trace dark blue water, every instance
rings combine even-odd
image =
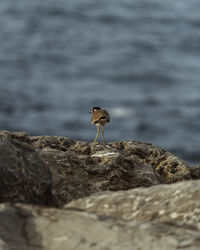
[[[88,112],[93,106],[100,106],[105,108],[111,113],[111,122],[105,129],[106,141],[129,140],[134,139],[152,143],[161,146],[174,153],[190,164],[200,164],[200,0],[170,0],[166,1],[154,0],[83,0],[70,1],[60,0],[33,1],[21,0],[1,0],[0,7],[0,129],[20,131],[25,131],[32,135],[60,135],[75,139],[92,141],[96,133],[96,128],[90,124],[90,116]]]

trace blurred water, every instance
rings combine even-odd
[[[107,141],[128,140],[134,139],[152,143],[161,146],[174,153],[190,164],[199,164],[200,160],[200,17],[200,0],[170,0],[166,1],[154,0],[104,0],[98,1],[90,0],[80,1],[48,0],[44,1],[38,0],[31,1],[23,0],[1,0],[0,9],[0,129],[19,131],[25,131],[32,135],[57,135],[66,136],[73,139],[92,141],[96,133],[96,128],[90,124],[90,116],[88,112],[93,106],[100,106],[105,108],[111,113],[111,123],[106,127],[105,136]]]

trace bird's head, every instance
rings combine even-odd
[[[92,113],[98,110],[102,110],[101,109],[100,107],[93,107],[91,111],[88,113]]]

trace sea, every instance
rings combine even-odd
[[[96,126],[91,124],[89,111],[95,106],[105,108],[110,114],[111,122],[105,126],[105,142],[115,141],[134,140],[151,143],[163,148],[179,157],[191,166],[199,165],[200,161],[200,0],[169,0],[165,1],[157,0],[46,0],[1,0],[0,5],[0,130],[23,131],[31,135],[45,135],[64,136],[74,140],[93,141],[96,134]]]

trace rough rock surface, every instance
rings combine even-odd
[[[22,202],[40,204],[47,204],[48,192],[52,183],[52,177],[51,173],[49,169],[46,165],[40,158],[35,150],[29,145],[24,143],[20,143],[0,136],[0,202],[8,201],[15,202]]]
[[[52,174],[51,197],[46,197],[51,200],[51,204],[55,206],[61,206],[72,200],[87,196],[90,194],[100,191],[110,190],[114,191],[121,190],[125,190],[141,186],[149,186],[159,184],[161,179],[157,173],[150,165],[142,163],[134,159],[135,158],[130,159],[110,146],[94,145],[90,143],[72,141],[66,138],[45,136],[37,137],[31,137],[23,133],[12,133],[5,131],[0,133],[0,140],[8,140],[12,143],[18,144],[21,147],[32,149],[36,151],[34,161],[40,161],[41,167],[41,172],[43,168],[50,169]],[[39,186],[41,183],[40,178],[45,178],[45,174],[39,172],[38,168],[34,168],[35,172],[38,176],[32,175],[33,181],[28,180],[32,188],[34,188],[34,181],[38,183]],[[13,175],[16,175],[16,180],[20,179],[17,171],[13,171]],[[16,167],[18,171],[25,171],[26,167],[18,168]],[[26,202],[31,202],[25,196],[24,200]],[[10,160],[15,164],[16,157]],[[7,161],[9,162],[10,154],[7,154]],[[4,177],[6,181],[9,176],[6,175]],[[20,198],[13,201],[22,201]],[[26,195],[26,191],[23,189],[24,194]],[[11,189],[10,191],[11,195],[13,195]],[[7,201],[6,199],[2,199],[2,201]],[[31,167],[29,163],[27,167]],[[24,159],[22,154],[21,158]]]
[[[200,179],[200,166],[194,166],[190,168],[190,174],[192,179]]]
[[[131,189],[126,191],[110,192],[102,192],[98,194],[94,194],[85,198],[73,201],[66,205],[65,208],[70,208],[81,209],[88,212],[103,216],[107,216],[118,219],[129,220],[155,221],[166,222],[171,221],[189,225],[198,225],[200,230],[200,180],[192,181],[186,181],[168,185],[167,184],[152,186],[154,187]]]
[[[191,168],[185,163],[173,155],[163,149],[147,143],[142,143],[134,141],[110,143],[105,145],[99,144],[94,145],[91,143],[74,141],[66,138],[53,136],[29,136],[25,133],[17,132],[0,131],[0,141],[7,140],[21,148],[19,159],[17,159],[17,155],[13,158],[0,159],[0,161],[7,162],[11,161],[17,166],[16,161],[24,161],[29,158],[29,162],[22,163],[22,166],[30,166],[31,161],[37,161],[36,165],[43,166],[35,169],[32,179],[28,181],[32,187],[41,185],[43,179],[46,180],[46,173],[49,179],[49,173],[40,172],[45,170],[47,172],[49,167],[52,174],[51,196],[46,197],[48,202],[44,200],[44,204],[51,204],[55,206],[61,206],[75,199],[81,198],[100,191],[110,191],[125,190],[138,187],[146,187],[162,183],[170,183],[193,178],[191,174]],[[15,201],[19,201],[32,202],[26,192],[23,188],[24,198],[17,199],[17,195]],[[18,180],[19,176],[17,171],[13,171],[13,178]],[[7,155],[12,154],[14,146],[8,149]],[[34,157],[27,157],[28,151],[30,156],[33,152]],[[11,200],[2,198],[2,201]],[[22,168],[22,173],[27,168]],[[10,182],[5,179],[4,182]]]
[[[25,133],[17,132],[0,131],[0,202],[10,201],[11,203],[0,203],[0,250],[75,250],[119,250],[123,249],[166,250],[184,249],[200,250],[200,179],[200,167],[192,168],[176,157],[163,149],[150,144],[133,141],[110,143],[105,145],[74,141],[63,137],[43,136],[29,136]],[[49,207],[37,206],[44,205]]]
[[[66,207],[61,209],[53,208],[44,208],[36,206],[19,204],[12,205],[6,204],[0,204],[0,238],[6,248],[2,249],[23,250],[39,250],[37,249],[52,250],[56,249],[63,250],[86,250],[90,249],[99,250],[129,250],[133,249],[156,250],[173,250],[177,249],[196,250],[200,250],[200,205],[199,201],[200,197],[200,180],[196,181],[190,181],[167,185],[158,185],[148,188],[138,188],[126,191],[110,192],[105,192],[94,195],[90,197],[69,203]],[[190,192],[186,192],[189,188]]]
[[[152,185],[159,184],[159,177],[153,169],[148,164],[142,164],[139,162],[134,160],[130,160],[117,153],[113,152],[109,153],[109,150],[97,152],[91,155],[84,155],[68,151],[64,152],[60,152],[55,150],[40,150],[40,156],[49,166],[56,177],[54,180],[54,184],[52,187],[52,191],[55,202],[59,206],[77,198],[88,196],[87,195],[101,191],[110,190],[110,191],[125,190],[141,186],[145,186],[147,187]]]
[[[110,143],[110,145],[123,152],[125,157],[132,157],[136,158],[140,162],[149,164],[160,176],[162,176],[165,183],[173,183],[179,181],[191,179],[191,174],[190,169],[187,164],[178,158],[176,156],[157,146],[153,146],[153,145],[149,143],[145,143],[134,141],[124,141],[122,142]]]

